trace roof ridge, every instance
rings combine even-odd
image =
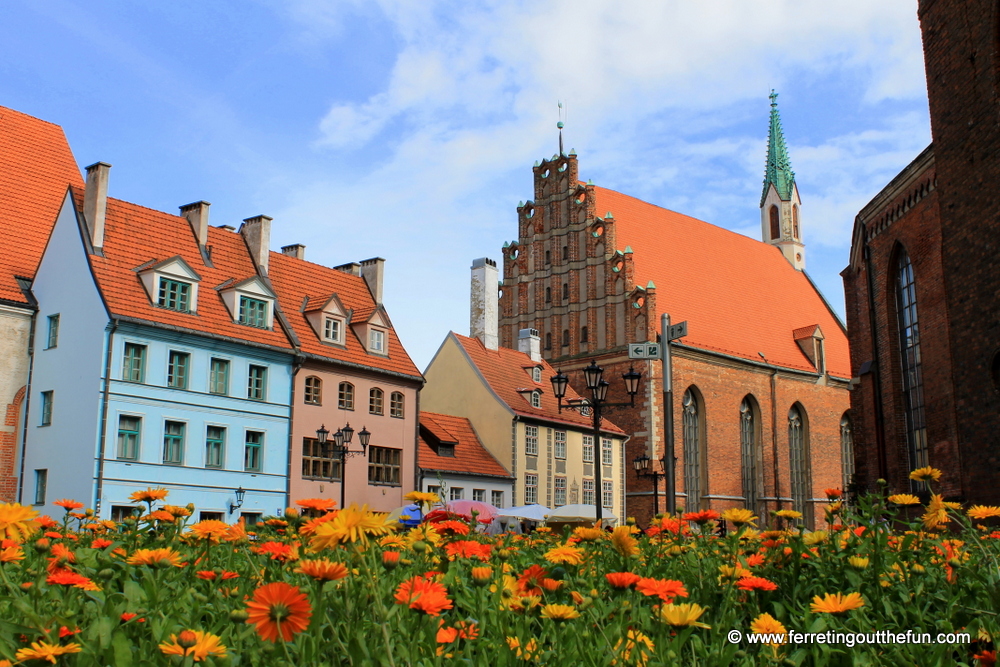
[[[18,110],[3,106],[0,106],[0,117],[2,117],[5,112],[10,112],[18,116],[24,117],[62,130],[62,126],[58,124]]]

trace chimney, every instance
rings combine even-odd
[[[360,273],[365,280],[377,304],[381,304],[383,297],[383,285],[384,267],[385,259],[378,257],[373,258],[361,261]]]
[[[352,262],[332,267],[336,270],[356,276],[361,276],[361,268],[359,264],[355,262]]]
[[[304,259],[305,250],[306,246],[302,244],[293,244],[291,245],[283,246],[281,249],[282,254],[299,259]]]
[[[86,167],[87,175],[84,200],[84,216],[90,235],[91,246],[99,251],[103,246],[106,211],[107,207],[107,193],[110,164],[99,162]]]
[[[541,362],[540,337],[537,329],[527,328],[519,330],[518,339],[518,350],[528,355],[533,362]]]
[[[272,218],[264,215],[244,219],[239,231],[243,237],[253,258],[263,274],[266,275],[268,271],[270,233]]]
[[[185,217],[191,225],[195,236],[200,247],[203,248],[207,245],[208,237],[208,223],[210,202],[199,201],[179,207],[181,216]]]
[[[487,349],[498,350],[498,269],[495,261],[488,258],[474,259],[471,269],[470,330],[470,337],[478,338]]]

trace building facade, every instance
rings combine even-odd
[[[420,434],[418,442],[419,490],[437,493],[444,501],[457,500],[470,500],[484,502],[499,508],[508,507],[513,495],[514,479],[509,472],[483,445],[470,421],[465,418],[426,412],[420,414]]]

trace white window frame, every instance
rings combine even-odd
[[[464,487],[451,486],[449,489],[449,500],[464,500]]]
[[[525,504],[532,504],[538,502],[538,474],[525,474]]]
[[[613,438],[603,438],[601,440],[602,448],[601,446],[602,454],[602,465],[609,466],[613,465],[614,456],[613,455]]]
[[[345,324],[343,319],[326,315],[323,321],[323,341],[341,344],[343,340],[343,332]],[[333,337],[330,335],[331,329],[335,329]]]
[[[594,463],[595,458],[594,445],[594,435],[582,435],[582,453],[583,457],[582,459],[584,463]]]
[[[541,393],[539,390],[531,391],[529,400],[530,404],[533,408],[541,408]]]
[[[504,490],[491,490],[491,504],[498,508],[504,508]]]
[[[602,502],[604,508],[612,508],[614,504],[614,486],[613,481],[606,480],[602,480]]]
[[[556,430],[554,438],[554,457],[557,459],[566,459],[567,453],[567,431]]]
[[[582,494],[583,504],[595,505],[595,479],[584,479],[582,486]]]
[[[538,427],[531,425],[525,425],[525,454],[531,456],[538,456]]]
[[[387,338],[385,330],[375,328],[371,328],[369,332],[369,351],[374,353],[383,355],[387,354]]]
[[[553,499],[554,507],[558,507],[567,504],[567,478],[564,476],[558,476],[554,478],[554,494]]]

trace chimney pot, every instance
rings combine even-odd
[[[478,338],[487,349],[495,350],[499,347],[498,324],[498,273],[496,261],[484,257],[473,260],[471,269],[470,302],[470,337]]]
[[[287,256],[294,257],[298,259],[304,259],[305,250],[306,246],[302,244],[293,244],[291,245],[283,246],[281,249],[282,254]]]
[[[103,244],[107,203],[107,195],[109,172],[111,165],[103,162],[98,162],[86,167],[87,174],[84,198],[84,217],[89,231],[91,244],[94,249],[101,249]]]
[[[207,245],[209,212],[210,202],[199,201],[179,207],[181,215],[187,219],[191,225],[199,246],[203,248]]]
[[[366,281],[376,303],[381,305],[383,298],[383,283],[385,259],[378,257],[374,257],[360,262],[360,274]]]
[[[258,215],[244,220],[239,232],[243,237],[251,254],[262,274],[267,275],[268,267],[271,224],[273,218],[265,215]]]

